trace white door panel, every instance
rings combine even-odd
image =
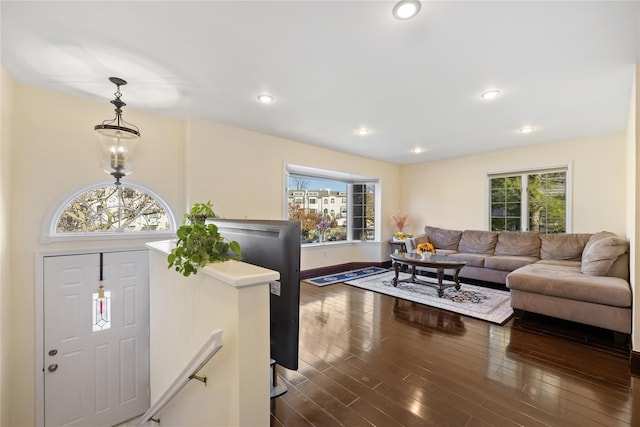
[[[110,304],[103,304],[103,310],[110,308],[110,328],[94,331],[94,295],[98,292],[100,265],[100,254],[46,257],[44,263],[44,340],[45,426],[62,426],[66,425],[97,426],[113,425],[145,412],[149,405],[148,285],[148,259],[146,250],[124,252],[104,253],[103,264],[104,289],[110,297]]]

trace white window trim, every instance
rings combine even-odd
[[[42,225],[40,242],[44,244],[57,242],[80,241],[89,241],[150,239],[157,240],[165,238],[174,238],[177,229],[175,217],[168,205],[157,193],[144,186],[130,182],[122,183],[125,186],[147,194],[154,198],[162,207],[165,211],[169,222],[169,230],[157,231],[131,232],[93,232],[71,233],[56,233],[58,219],[68,205],[72,201],[84,193],[95,189],[107,187],[114,184],[111,182],[100,181],[77,190],[74,190],[64,195],[48,212],[44,220]]]
[[[536,173],[557,171],[561,170],[566,172],[566,228],[565,233],[572,233],[572,224],[573,212],[572,208],[573,202],[573,184],[572,161],[564,163],[542,166],[527,167],[515,169],[494,171],[490,171],[486,173],[485,186],[484,209],[484,221],[486,230],[491,230],[491,219],[490,215],[491,203],[491,197],[490,182],[492,178],[496,178],[503,177]],[[526,217],[526,212],[522,217]]]
[[[326,242],[314,244],[305,244],[304,247],[315,245],[337,244],[358,243],[362,242],[375,243],[380,243],[382,234],[381,211],[381,178],[370,177],[349,173],[311,167],[293,164],[285,164],[284,170],[283,211],[283,218],[288,219],[288,183],[290,175],[306,177],[310,179],[320,179],[335,180],[344,182],[349,186],[356,184],[366,184],[371,183],[376,185],[375,204],[375,233],[373,241],[364,241],[351,239],[350,235],[347,236],[347,240],[339,242]],[[347,218],[348,224],[352,224],[353,220],[352,215],[353,210],[352,203],[352,197],[347,197]],[[348,190],[347,193],[351,194],[352,192]]]

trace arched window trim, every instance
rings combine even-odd
[[[158,194],[146,187],[128,181],[121,185],[149,195],[165,210],[169,224],[169,230],[157,231],[131,232],[95,232],[73,233],[59,233],[56,231],[58,220],[68,205],[74,200],[84,193],[95,189],[107,187],[114,184],[105,181],[101,181],[70,192],[64,195],[49,211],[46,216],[42,226],[41,237],[41,243],[46,243],[70,241],[97,241],[112,240],[135,239],[149,239],[174,238],[177,228],[175,217],[172,211],[168,205]]]

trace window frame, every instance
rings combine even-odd
[[[121,231],[97,232],[58,233],[57,228],[58,220],[68,205],[82,194],[97,189],[115,185],[111,182],[101,181],[70,192],[61,197],[47,214],[42,225],[40,242],[46,244],[56,242],[83,241],[90,241],[150,239],[157,240],[169,238],[175,238],[175,234],[177,230],[177,224],[173,212],[165,201],[155,192],[144,186],[129,182],[123,183],[124,186],[146,194],[151,197],[165,210],[169,224],[169,229],[160,231],[127,232]]]
[[[376,243],[380,243],[382,234],[381,211],[381,178],[363,176],[350,173],[341,172],[293,164],[287,164],[284,171],[283,212],[283,218],[287,221],[289,217],[288,204],[289,200],[288,195],[288,185],[290,176],[305,178],[312,180],[328,180],[341,182],[347,185],[347,194],[344,195],[347,201],[347,240],[313,243],[307,243],[302,246],[307,247],[317,245],[327,245],[363,243],[363,244]],[[374,240],[364,240],[354,239],[352,235],[353,231],[353,199],[352,197],[354,184],[364,184],[375,185],[374,202]]]
[[[523,195],[527,187],[527,181],[525,177],[532,174],[538,174],[560,172],[565,172],[566,176],[565,199],[565,219],[566,225],[564,233],[572,233],[572,201],[573,197],[572,186],[572,162],[567,163],[508,170],[492,171],[486,173],[485,188],[485,210],[485,229],[491,230],[491,211],[492,207],[491,192],[491,179],[505,177],[522,176],[522,183]],[[520,216],[521,222],[521,232],[529,232],[528,207],[528,196],[525,203],[521,203],[521,212]]]

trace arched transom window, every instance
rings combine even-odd
[[[55,213],[50,219],[49,238],[43,236],[45,240],[57,240],[56,237],[68,237],[117,235],[121,236],[125,233],[130,237],[141,237],[139,233],[149,233],[158,234],[175,231],[175,221],[167,205],[160,198],[150,191],[136,185],[123,183],[119,186],[105,184],[83,189],[61,203]]]

